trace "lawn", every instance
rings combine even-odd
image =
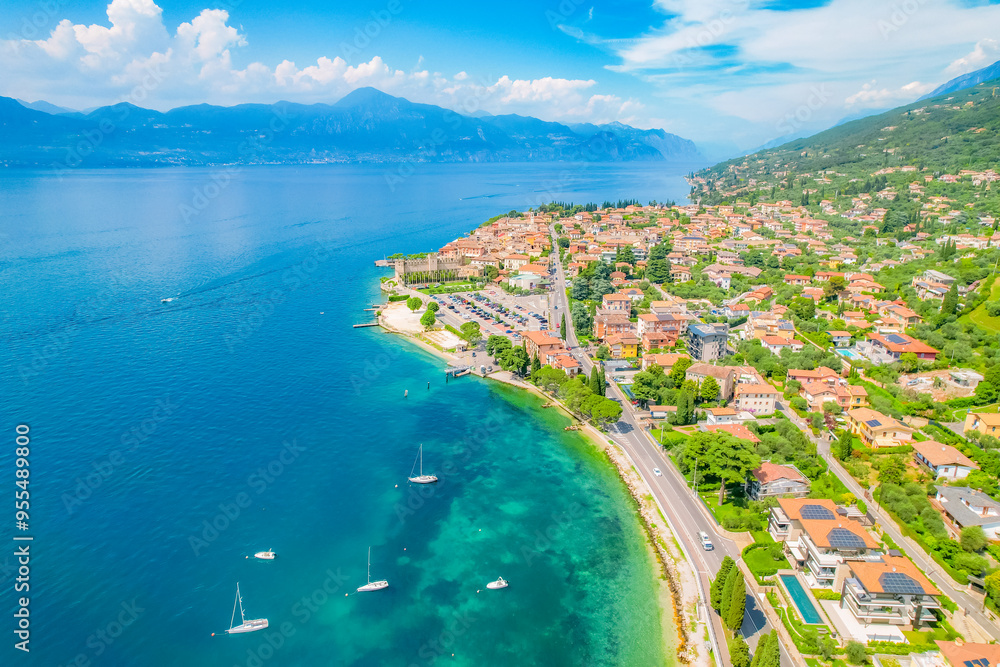
[[[449,284],[436,287],[423,288],[416,290],[421,293],[428,295],[449,294],[457,292],[465,292],[476,291],[479,289],[478,285],[471,283],[463,283],[459,284]]]
[[[966,316],[959,318],[959,322],[967,318],[976,324],[989,331],[1000,332],[1000,317],[992,317],[988,315],[985,309],[986,303],[1000,299],[1000,280],[996,280],[993,284],[991,290],[990,298]]]
[[[911,646],[913,646],[915,651],[938,650],[934,640],[950,641],[959,635],[951,627],[943,623],[939,623],[939,627],[916,631],[902,631]]]
[[[760,581],[761,577],[774,575],[779,570],[792,568],[784,555],[777,561],[770,554],[771,549],[766,547],[749,550],[743,557],[744,561],[748,567],[759,579]]]

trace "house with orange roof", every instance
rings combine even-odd
[[[783,542],[790,561],[802,573],[811,588],[835,588],[845,575],[843,565],[856,559],[870,557],[881,552],[880,543],[872,537],[863,525],[864,515],[856,508],[841,507],[828,499],[794,498],[778,498],[778,505],[770,510],[768,529],[775,541]]]
[[[803,384],[798,395],[806,400],[810,411],[817,412],[822,412],[825,404],[832,401],[844,410],[867,406],[867,392],[864,387],[847,384],[843,381],[832,383],[816,381]]]
[[[706,409],[707,421],[707,425],[726,424],[731,424],[737,422],[737,412],[731,408],[716,407]]]
[[[663,368],[665,372],[669,373],[675,363],[682,358],[690,358],[689,355],[682,353],[658,353],[660,354],[644,355],[642,362],[642,370],[646,370],[651,366],[655,364]]]
[[[990,435],[996,437],[1000,437],[1000,414],[996,413],[968,413],[963,426],[963,433],[971,430],[975,430],[985,435]]]
[[[994,667],[1000,663],[1000,645],[994,644],[977,643],[960,641],[957,639],[953,641],[936,640],[936,644],[946,667]]]
[[[628,295],[617,293],[611,293],[603,295],[602,302],[602,308],[607,311],[629,313],[631,310],[632,300]]]
[[[913,353],[921,360],[934,361],[940,351],[906,334],[900,333],[889,334],[869,333],[866,340],[858,344],[858,351],[875,363],[885,364],[892,363],[899,360],[902,354]]]
[[[775,403],[780,394],[772,385],[766,383],[738,384],[735,389],[734,396],[734,404],[737,410],[749,412],[755,415],[769,415],[775,413]]]
[[[794,465],[780,465],[764,460],[759,467],[752,471],[744,487],[747,497],[753,500],[760,500],[770,497],[801,497],[809,494],[810,482]]]
[[[701,425],[698,429],[705,432],[723,432],[733,436],[739,439],[755,443],[760,442],[760,439],[742,423],[730,423],[726,424]]]
[[[945,478],[953,480],[962,479],[968,476],[971,471],[979,469],[979,466],[955,447],[934,441],[916,441],[912,443],[914,450],[914,456],[917,462],[925,467],[937,478]]]
[[[846,414],[849,430],[860,439],[865,446],[874,449],[885,447],[893,447],[912,443],[914,429],[893,418],[870,408],[863,407],[848,410]]]
[[[898,626],[902,629],[912,629],[937,620],[934,610],[939,609],[941,592],[906,556],[882,555],[879,560],[851,560],[844,564],[847,571],[840,588],[841,592],[840,608],[849,611],[857,622],[866,625],[887,625]],[[865,628],[871,635],[876,636],[880,633],[874,628]]]
[[[638,357],[638,347],[641,341],[638,337],[630,333],[624,333],[620,334],[614,334],[606,338],[605,342],[608,346],[610,353],[613,358],[620,359],[634,358]]]

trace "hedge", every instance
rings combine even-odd
[[[388,301],[391,302],[405,301],[409,298],[408,295],[392,295],[388,297]]]

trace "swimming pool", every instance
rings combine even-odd
[[[864,358],[855,352],[851,350],[846,349],[837,350],[837,353],[849,359],[860,360]]]
[[[797,576],[785,574],[780,576],[783,583],[794,603],[804,623],[809,624],[822,624],[822,619],[817,611],[809,593],[802,586]]]

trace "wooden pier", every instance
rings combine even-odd
[[[379,322],[370,322],[368,323],[353,324],[353,328],[359,328],[379,326]]]

